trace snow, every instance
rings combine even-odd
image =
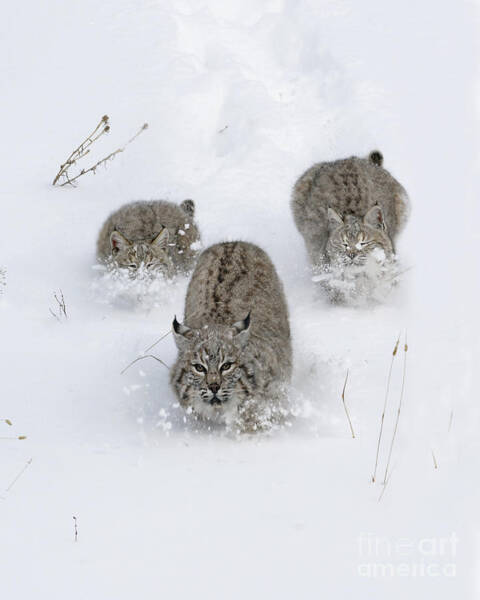
[[[0,301],[1,358],[1,411],[0,436],[28,438],[1,440],[0,482],[1,582],[2,598],[128,599],[133,598],[292,598],[477,598],[480,588],[480,533],[478,513],[479,408],[474,377],[478,354],[478,221],[476,121],[477,7],[468,2],[426,0],[413,6],[376,0],[227,0],[30,2],[2,7],[2,230],[0,266],[6,273]],[[176,352],[171,335],[147,351],[170,327],[174,315],[181,316],[187,281],[110,281],[94,266],[95,239],[103,219],[123,202],[149,198],[194,199],[204,247],[219,240],[245,239],[262,245],[271,256],[284,283],[290,309],[295,358],[292,398],[298,415],[285,430],[271,435],[237,438],[193,424],[176,403],[165,366],[149,357],[120,372],[145,350],[171,366]],[[387,166],[409,192],[413,212],[397,250],[403,264],[412,267],[384,303],[369,308],[333,306],[317,295],[303,245],[289,210],[289,194],[296,177],[315,161],[366,153],[380,148]],[[122,145],[148,120],[149,128],[98,174],[81,177],[77,189],[51,187],[58,166],[106,112],[113,127],[86,159],[88,166]],[[405,393],[387,488],[371,481],[391,351],[400,333],[403,341],[394,363],[379,469],[383,473],[401,390],[405,331],[408,341]],[[368,576],[364,565],[391,563],[396,574]],[[68,318],[54,319],[48,309],[59,312],[53,293],[64,293]],[[356,436],[352,439],[341,398],[347,369],[346,401]],[[427,575],[412,574],[423,565],[431,568]],[[78,541],[74,541],[74,515],[77,519]]]

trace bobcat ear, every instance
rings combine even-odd
[[[386,228],[383,212],[380,206],[376,205],[371,208],[366,214],[363,219],[364,224],[374,228],[379,229],[385,230]]]
[[[188,340],[192,339],[193,332],[190,328],[178,322],[175,315],[172,325],[172,329],[174,336],[175,342],[179,350],[183,350],[187,344]]]
[[[150,243],[150,245],[160,249],[162,248],[166,248],[169,240],[169,232],[167,228],[164,228]]]
[[[111,250],[117,252],[126,248],[131,245],[131,242],[124,236],[116,230],[111,233],[110,238]]]
[[[194,217],[195,207],[194,201],[190,199],[187,199],[180,203],[180,208],[188,215]]]
[[[235,322],[232,326],[232,333],[234,338],[236,342],[239,342],[241,346],[244,346],[248,340],[249,336],[251,318],[250,317],[250,311],[245,319]]]
[[[330,229],[338,227],[339,225],[343,225],[344,223],[343,219],[340,216],[335,210],[329,207],[328,208],[328,221],[329,227]]]

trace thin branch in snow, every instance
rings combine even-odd
[[[454,414],[453,409],[450,414],[448,429],[448,433],[450,433],[453,421]]]
[[[56,312],[50,308],[49,309],[50,314],[60,323],[62,319],[67,320],[68,318],[65,299],[62,290],[59,290],[59,295],[54,291],[53,296],[57,303],[57,307]]]
[[[432,456],[434,465],[435,470],[436,469],[438,469],[438,465],[433,449],[431,449]]]
[[[387,383],[382,414],[381,419],[376,455],[374,470],[372,477],[372,482],[375,482],[376,478],[376,474],[378,465],[379,454],[384,423],[385,415],[387,407],[393,365],[394,360],[397,353],[400,339],[400,335],[399,335],[395,344],[392,354],[388,375],[387,379]]]
[[[76,516],[73,516],[74,524],[74,541],[77,542],[78,538],[78,531],[77,524],[77,520]]]
[[[146,358],[153,358],[164,366],[170,371],[170,367],[163,361],[157,357],[151,354],[147,354],[136,358],[123,369],[120,374],[122,375],[132,366],[137,362]]]
[[[378,499],[378,502],[380,502],[386,490],[386,488],[390,480],[391,476],[391,473],[386,480],[387,481],[383,482],[383,487],[380,495]]]
[[[33,458],[30,458],[22,469],[12,481],[6,489],[7,490],[4,491],[9,492],[14,485],[27,469],[30,465],[32,462]]]
[[[407,338],[407,333],[405,333],[404,353],[403,372],[401,390],[399,402],[395,424],[392,438],[389,451],[388,458],[385,471],[383,484],[385,484],[387,480],[388,472],[394,444],[396,438],[403,399],[404,395],[406,374],[407,358],[408,347]]]
[[[104,115],[91,134],[76,148],[72,152],[63,164],[61,165],[59,170],[52,183],[52,185],[56,185],[60,178],[66,178],[68,181],[68,169],[75,165],[77,161],[85,156],[90,152],[90,146],[104,134],[108,132],[110,128],[108,121],[108,115]]]
[[[171,329],[164,334],[157,340],[144,351],[144,355],[145,354],[151,350],[154,347],[161,341],[166,337],[172,333],[172,331]]]
[[[355,435],[353,427],[348,410],[345,400],[345,392],[349,373],[348,369],[347,372],[342,392],[342,401],[348,421],[352,436],[352,438],[355,438]]]
[[[2,436],[1,435],[0,440],[19,440],[21,441],[27,439],[27,436],[23,435],[19,435],[21,436]]]
[[[64,172],[65,181],[59,185],[62,187],[66,185],[70,185],[74,186],[74,182],[79,178],[84,175],[90,172],[95,174],[97,169],[102,165],[106,166],[108,162],[113,160],[117,154],[124,152],[127,146],[131,143],[144,131],[148,128],[148,123],[144,123],[134,136],[127,141],[123,146],[112,152],[92,166],[86,169],[82,169],[78,174],[73,177],[69,176],[67,171]],[[85,154],[81,155],[84,156]]]
[[[10,419],[2,419],[3,422],[10,426],[14,425],[13,424]]]

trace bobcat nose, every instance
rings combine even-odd
[[[355,253],[351,251],[346,253],[348,258],[351,259],[353,259],[355,257]]]
[[[215,395],[216,395],[220,388],[220,385],[217,383],[210,383],[208,386],[209,390]]]

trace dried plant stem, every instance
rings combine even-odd
[[[63,164],[61,166],[51,185],[55,185],[61,177],[68,177],[67,174],[68,169],[73,166],[76,162],[90,152],[89,146],[91,146],[100,136],[109,131],[108,116],[104,115],[92,133],[76,148],[72,152]],[[103,130],[99,131],[103,126]]]
[[[26,437],[28,436],[22,435],[18,436],[4,436],[0,437],[0,440],[18,440],[22,441],[28,438]]]
[[[68,316],[66,308],[66,304],[64,296],[62,290],[59,290],[59,296],[55,291],[53,295],[57,303],[58,307],[58,313],[49,308],[50,313],[57,321],[61,322],[62,317],[66,320],[68,319]]]
[[[10,426],[14,425],[13,424],[10,419],[2,419],[3,422]]]
[[[78,538],[78,531],[77,524],[77,520],[76,516],[73,516],[74,524],[74,541],[77,542]]]
[[[383,481],[384,485],[386,484],[393,448],[396,437],[403,400],[405,387],[408,345],[407,340],[407,335],[405,332],[404,355],[403,370],[401,390],[399,402],[395,424],[391,442]]]
[[[389,482],[391,477],[391,473],[388,478],[384,483],[382,489],[382,490],[378,499],[378,503],[379,502],[381,501],[384,494],[386,490],[387,485]]]
[[[355,438],[355,435],[353,427],[348,410],[345,400],[345,392],[349,373],[348,369],[347,372],[342,392],[342,401],[344,408],[348,421],[352,436],[352,438]]]
[[[450,433],[453,421],[454,414],[453,409],[450,414],[448,429],[448,433]]]
[[[169,330],[164,334],[157,340],[144,351],[144,354],[148,352],[154,347],[161,341],[166,337],[172,333],[172,330]]]
[[[14,485],[27,469],[32,462],[33,458],[30,458],[22,469],[13,480],[6,489],[7,490],[4,491],[9,492]]]
[[[131,138],[120,148],[119,148],[104,158],[100,160],[95,164],[87,169],[82,169],[75,177],[70,178],[65,170],[65,174],[66,180],[59,186],[62,187],[68,184],[70,185],[74,185],[74,182],[80,177],[90,172],[95,173],[98,168],[103,164],[106,165],[107,162],[113,160],[117,154],[122,153],[130,143],[132,143],[142,132],[148,128],[148,124],[144,123],[137,133]]]
[[[383,409],[381,417],[380,429],[378,438],[376,456],[374,470],[372,477],[372,482],[375,482],[376,478],[376,474],[378,465],[379,454],[384,423],[385,416],[388,400],[391,378],[394,360],[397,353],[400,337],[399,335],[398,337],[393,350],[387,379],[386,391],[385,393]]]
[[[433,449],[431,450],[434,466],[435,469],[438,469],[438,465]]]
[[[164,366],[169,370],[170,368],[166,363],[157,357],[153,355],[149,354],[147,354],[136,358],[123,369],[120,374],[122,375],[132,366],[137,362],[146,358],[153,358]]]

